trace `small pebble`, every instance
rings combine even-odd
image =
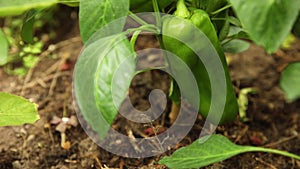
[[[22,165],[21,165],[20,161],[17,160],[17,161],[12,162],[13,169],[22,169]]]

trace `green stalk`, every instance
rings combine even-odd
[[[155,12],[156,22],[156,24],[160,29],[161,25],[161,18],[159,9],[157,0],[152,0],[154,12]]]
[[[281,155],[288,157],[294,158],[295,159],[300,160],[300,156],[295,154],[290,153],[285,151],[273,149],[265,148],[261,147],[257,147],[247,146],[248,147],[248,151],[246,152],[263,152],[276,154]]]
[[[213,12],[211,12],[211,15],[214,15],[219,13],[233,6],[230,4],[227,5]]]
[[[129,11],[130,17],[132,17],[133,21],[134,20],[141,25],[146,25],[149,24],[142,19],[133,13],[134,12]]]
[[[155,34],[159,34],[160,31],[158,27],[154,25],[150,24],[146,24],[148,25],[144,25],[140,26],[141,27],[127,29],[124,33],[127,34],[129,34],[136,31],[147,31]]]
[[[186,8],[185,0],[178,0],[176,6],[177,9],[176,10],[174,14],[176,16],[184,18],[188,18],[192,15],[191,14],[187,7]]]
[[[130,43],[133,49],[134,49],[135,44],[138,37],[141,32],[141,30],[138,30],[134,32],[130,40]]]

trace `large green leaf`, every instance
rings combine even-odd
[[[116,30],[116,33],[121,32],[122,32],[125,23],[125,19],[127,19],[123,16],[127,16],[129,11],[129,0],[87,0],[85,1],[81,1],[80,4],[79,14],[80,30],[81,35],[84,43],[89,39],[91,35],[104,26],[109,23],[119,18],[124,17],[123,22],[119,22],[119,24],[114,27],[110,27]]]
[[[283,90],[285,93],[286,99],[291,102],[299,98],[300,98],[300,62],[295,62],[297,63],[292,63],[287,66],[282,73],[282,75],[280,81],[280,85]]]
[[[100,39],[89,44],[84,50],[76,63],[74,85],[76,100],[81,112],[85,119],[95,132],[96,131],[99,135],[100,139],[104,138],[118,111],[119,106],[126,96],[131,80],[135,73],[135,56],[134,51],[125,35],[121,34],[117,34]]]
[[[300,4],[300,0],[230,0],[234,10],[236,13],[242,24],[247,30],[250,36],[258,45],[262,45],[266,50],[269,53],[275,52],[280,46],[291,30],[294,22],[295,22],[299,9]]]
[[[178,168],[197,168],[202,167],[224,160],[241,153],[257,151],[261,152],[265,152],[278,154],[294,158],[299,160],[300,156],[283,151],[265,148],[259,147],[247,146],[243,146],[237,145],[233,143],[225,137],[221,135],[209,135],[201,138],[197,140],[190,145],[186,147],[180,149],[173,153],[173,155],[169,157],[165,157],[159,161],[160,164],[164,164],[173,169]]]
[[[37,108],[36,104],[32,103],[25,99],[21,97],[6,93],[0,92],[0,126],[5,126],[20,125],[26,123],[33,123],[37,120],[39,119],[39,115],[37,113]]]
[[[35,8],[43,8],[48,7],[57,3],[58,3],[58,0],[0,0],[0,16],[18,15],[21,14],[26,11]]]
[[[8,55],[8,42],[6,38],[4,33],[3,33],[1,29],[0,30],[0,66],[5,64],[7,63]]]

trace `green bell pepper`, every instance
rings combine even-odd
[[[219,105],[222,100],[214,100],[215,102],[211,104],[211,85],[209,76],[204,64],[196,54],[192,50],[177,39],[182,39],[201,44],[201,39],[195,39],[195,30],[192,26],[194,25],[204,33],[211,43],[219,55],[225,73],[227,89],[226,94],[226,100],[224,112],[210,112],[213,113],[208,120],[215,124],[222,124],[233,120],[237,117],[238,107],[237,100],[234,92],[229,74],[225,56],[216,33],[215,28],[211,21],[209,15],[204,10],[198,9],[188,9],[185,7],[184,0],[179,0],[177,4],[177,10],[174,14],[179,17],[164,16],[162,19],[162,47],[168,51],[176,55],[189,66],[197,82],[200,99],[199,107],[199,111],[204,117],[208,117],[208,113],[212,105]],[[173,81],[170,97],[174,103],[178,103],[180,100],[180,91],[177,84]],[[221,121],[217,120],[221,113],[222,113]],[[171,68],[176,65],[169,63]],[[199,48],[206,47],[202,45],[199,45]],[[167,31],[169,36],[165,36]]]

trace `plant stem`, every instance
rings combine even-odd
[[[152,0],[154,11],[155,12],[156,24],[160,29],[161,26],[161,18],[159,9],[157,0]]]
[[[123,33],[128,34],[129,34],[136,31],[148,31],[155,34],[159,34],[159,32],[160,32],[158,27],[154,25],[150,24],[146,24],[148,25],[143,25],[137,28],[132,28],[128,29]]]
[[[248,152],[252,151],[253,152],[257,151],[259,152],[263,152],[276,154],[281,155],[288,157],[294,158],[295,159],[300,160],[300,156],[295,154],[290,153],[285,151],[273,149],[260,147],[255,147],[249,146],[249,148],[248,146],[249,150]]]
[[[64,147],[64,145],[66,141],[66,136],[65,132],[61,132],[61,147]]]
[[[227,5],[213,12],[211,12],[211,15],[214,15],[219,13],[233,6],[230,4]]]
[[[134,20],[141,25],[146,25],[149,24],[142,19],[133,13],[134,12],[129,11],[130,17],[132,17],[133,21]]]
[[[211,18],[211,20],[216,21],[225,21],[227,19],[225,18]]]
[[[141,32],[141,30],[138,30],[134,32],[131,38],[130,43],[133,49],[134,49],[135,44],[138,37]]]
[[[188,18],[192,15],[191,14],[187,7],[186,6],[185,1],[183,0],[178,0],[176,6],[176,10],[174,14],[176,16],[178,16],[184,18]]]

